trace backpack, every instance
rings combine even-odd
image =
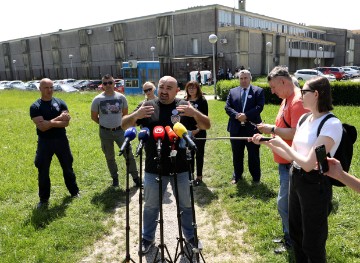
[[[355,127],[349,124],[343,123],[342,126],[342,135],[340,143],[338,148],[335,153],[333,157],[339,160],[342,166],[343,170],[347,172],[349,171],[353,154],[353,145],[357,139],[357,131]],[[321,129],[326,121],[330,118],[337,117],[332,114],[328,114],[320,123],[317,132],[317,136],[319,136]],[[346,185],[337,180],[332,178],[328,177],[332,185],[342,187]],[[304,122],[311,113],[308,113],[303,116],[299,122],[299,126]],[[329,158],[331,156],[328,154]]]

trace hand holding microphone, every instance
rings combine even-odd
[[[194,142],[190,137],[187,131],[187,130],[184,125],[179,122],[175,123],[173,128],[175,133],[181,138],[184,138],[187,143],[188,147],[192,150],[198,151],[197,150],[197,148]]]
[[[150,132],[148,128],[147,127],[143,127],[139,132],[138,136],[139,144],[136,150],[136,158],[139,155],[144,145],[148,139],[150,135]]]
[[[132,141],[136,136],[137,132],[135,127],[131,127],[127,129],[124,134],[125,139],[120,149],[120,151],[119,155],[121,155],[123,154],[125,150],[128,146],[131,140]]]

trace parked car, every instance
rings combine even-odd
[[[343,67],[343,68],[345,72],[345,73],[350,75],[354,78],[355,77],[359,77],[360,75],[359,70],[354,69],[349,67]]]
[[[26,88],[24,82],[23,82],[19,80],[15,80],[13,81],[9,81],[9,82],[5,84],[5,89],[16,89],[25,90]]]
[[[304,80],[305,81],[306,81],[317,76],[322,76],[326,77],[329,81],[335,81],[336,79],[337,78],[333,75],[328,74],[324,74],[317,70],[311,69],[300,69],[302,70],[297,70],[294,74],[295,77],[300,81]]]
[[[75,88],[69,84],[61,84],[57,83],[53,85],[54,89],[54,91],[58,91],[71,92],[78,92],[78,89]]]
[[[102,83],[102,80],[89,80],[89,81],[86,85],[83,90],[97,90],[99,85]]]
[[[335,75],[336,79],[337,80],[339,81],[343,79],[345,75],[345,71],[340,67],[317,67],[319,68],[315,68],[320,71],[324,74],[331,74]]]

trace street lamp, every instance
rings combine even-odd
[[[318,57],[318,67],[320,67],[321,61],[321,59],[319,55]],[[322,52],[323,51],[323,47],[319,46],[321,47],[318,47],[319,51]]]
[[[154,62],[154,53],[156,48],[154,47],[156,46],[151,46],[150,49],[152,53],[152,59]]]
[[[72,62],[73,56],[72,54],[69,54],[69,57],[71,65],[71,76],[73,79],[73,66]]]
[[[217,99],[216,88],[216,75],[215,58],[215,45],[218,39],[218,38],[215,34],[211,34],[209,37],[209,41],[212,45],[213,61],[213,71],[212,76],[214,84],[214,97],[215,101]]]
[[[11,62],[13,62],[15,74],[15,79],[17,79],[17,73],[16,64],[16,60],[15,59]]]
[[[266,44],[266,48],[268,53],[268,57],[267,70],[267,71],[269,75],[270,60],[270,56],[271,52],[272,44],[271,42],[267,42]]]

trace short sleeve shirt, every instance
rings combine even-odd
[[[121,126],[122,117],[122,113],[123,109],[128,109],[128,104],[125,96],[120,93],[116,92],[112,95],[107,97],[103,91],[93,99],[91,106],[91,111],[98,112],[99,116],[99,124],[104,127],[109,128],[116,128]]]

